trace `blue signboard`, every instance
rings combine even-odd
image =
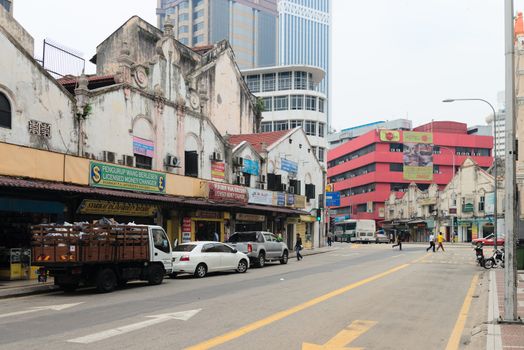
[[[329,207],[336,206],[340,206],[340,192],[326,192],[326,206]]]
[[[255,161],[247,159],[244,159],[243,162],[243,167],[242,171],[245,173],[246,173],[257,176],[259,175],[259,163]]]
[[[282,158],[281,161],[281,170],[290,173],[296,174],[298,171],[298,164],[295,162],[285,159]]]
[[[287,200],[286,202],[287,206],[293,206],[295,203],[295,199],[294,194],[287,194]]]
[[[285,193],[281,192],[278,192],[277,195],[277,206],[285,206]]]

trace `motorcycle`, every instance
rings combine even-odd
[[[474,249],[476,254],[476,258],[477,264],[481,267],[485,267],[485,264],[486,260],[483,251],[483,246],[482,244],[478,244]]]
[[[500,267],[504,268],[505,253],[504,248],[499,249],[501,250],[498,249],[494,251],[493,256],[485,260],[484,264],[484,268],[488,269],[493,268]]]

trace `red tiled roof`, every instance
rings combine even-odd
[[[252,145],[258,152],[262,152],[262,144],[265,143],[269,147],[275,143],[290,132],[290,130],[281,130],[283,131],[267,132],[263,133],[251,134],[231,135],[229,139],[229,143],[233,145],[237,145],[244,141],[245,141]]]
[[[202,55],[206,53],[212,49],[213,49],[214,46],[212,45],[205,45],[201,46],[197,46],[192,48],[193,51]]]
[[[87,78],[89,83],[94,82],[104,81],[105,80],[110,81],[114,80],[114,75],[106,75],[98,76],[94,75],[92,76],[88,76]],[[79,77],[71,76],[65,76],[65,77],[57,79],[58,82],[62,85],[67,85],[76,84],[78,81]]]
[[[405,192],[395,192],[396,199],[400,199],[404,197],[403,196],[405,195]]]

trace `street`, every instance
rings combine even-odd
[[[132,283],[122,290],[107,294],[99,294],[90,288],[72,294],[58,293],[0,300],[0,348],[5,349],[167,349],[354,349],[432,349],[457,348],[466,319],[458,316],[471,299],[479,269],[474,263],[474,254],[471,247],[446,245],[446,252],[426,253],[424,244],[409,244],[401,251],[388,245],[353,245],[336,243],[335,250],[326,253],[306,256],[300,263],[291,258],[287,265],[271,264],[262,269],[250,268],[246,274],[212,274],[202,280],[183,275],[174,279],[166,279],[161,286],[148,286],[141,283]]]

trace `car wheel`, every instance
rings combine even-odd
[[[148,282],[151,285],[158,285],[162,283],[164,275],[164,270],[161,266],[157,265],[153,265],[149,267],[149,271]]]
[[[195,268],[194,276],[198,278],[202,278],[206,276],[207,272],[207,268],[205,264],[201,263],[202,264],[197,265],[196,270]]]
[[[239,261],[237,268],[237,272],[241,273],[245,273],[246,272],[248,268],[247,261],[244,259],[243,259]]]
[[[111,268],[106,268],[99,271],[96,278],[96,287],[99,292],[107,293],[112,291],[116,288],[117,284],[117,278],[115,273]]]
[[[265,265],[265,256],[264,252],[261,252],[258,257],[257,260],[257,265],[259,268],[263,268]]]
[[[284,251],[284,252],[280,260],[280,263],[283,264],[287,264],[288,260],[288,251]]]

